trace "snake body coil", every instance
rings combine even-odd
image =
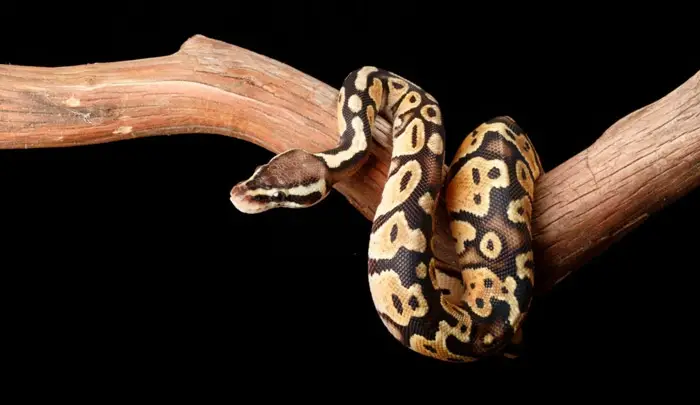
[[[339,142],[336,148],[316,153],[295,149],[277,155],[266,164],[258,167],[250,178],[236,185],[231,192],[231,202],[244,213],[258,213],[274,208],[302,208],[314,205],[327,196],[333,185],[356,172],[366,162],[374,119],[379,113],[393,123],[393,152],[388,177],[373,222],[368,251],[368,279],[372,298],[380,319],[395,338],[415,352],[444,361],[465,362],[504,351],[519,335],[520,327],[530,305],[534,284],[531,219],[535,182],[543,171],[539,158],[527,136],[510,117],[497,117],[481,125],[468,135],[459,148],[447,172],[443,171],[445,156],[445,133],[441,111],[436,99],[413,83],[393,73],[369,65],[350,73],[345,80],[337,98]],[[435,256],[434,227],[441,209],[445,213],[454,244],[459,269],[439,262]]]

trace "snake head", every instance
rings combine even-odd
[[[316,204],[326,197],[330,189],[329,172],[322,160],[310,153],[300,149],[292,149],[278,155],[271,159],[267,164],[257,167],[251,177],[235,185],[231,190],[230,199],[236,209],[244,213],[251,214],[259,213],[276,208],[305,208]]]

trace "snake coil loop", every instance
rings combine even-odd
[[[339,142],[333,149],[314,153],[294,148],[278,155],[266,164],[258,167],[250,178],[237,184],[231,191],[231,202],[243,213],[257,213],[276,208],[303,208],[312,206],[325,198],[333,185],[356,172],[367,160],[375,118],[379,113],[393,123],[393,148],[388,177],[373,221],[368,250],[368,279],[371,295],[380,320],[397,340],[415,352],[443,361],[466,362],[495,354],[503,354],[521,339],[521,326],[529,308],[534,287],[534,264],[531,229],[531,219],[536,179],[544,172],[538,155],[528,137],[510,117],[497,117],[480,125],[465,138],[445,174],[445,131],[440,107],[435,98],[413,83],[391,72],[367,65],[346,76],[338,96],[337,107]],[[434,228],[441,212],[445,217],[454,242],[458,268],[441,262],[435,257]]]

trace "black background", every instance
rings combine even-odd
[[[527,352],[519,361],[448,365],[421,358],[396,344],[374,313],[366,278],[366,249],[370,224],[336,192],[316,208],[248,216],[237,212],[227,199],[230,188],[273,154],[243,141],[222,136],[181,134],[74,148],[1,151],[0,156],[4,312],[5,361],[18,381],[122,382],[125,386],[163,382],[206,383],[209,387],[253,389],[243,383],[319,379],[341,386],[350,378],[383,386],[382,377],[400,377],[408,387],[419,376],[454,377],[468,385],[481,372],[495,378],[508,369],[582,373],[587,384],[596,384],[600,370],[665,374],[693,361],[698,289],[698,190],[671,205],[535,303],[527,325]],[[337,88],[350,70],[369,64],[395,71],[424,87],[440,101],[447,124],[449,160],[464,135],[487,118],[505,114],[514,117],[529,133],[548,171],[591,144],[606,128],[625,115],[664,96],[693,75],[700,66],[692,21],[680,21],[690,10],[616,12],[544,7],[529,11],[500,6],[463,10],[434,3],[318,3],[277,5],[263,1],[248,3],[85,3],[63,3],[4,10],[0,64],[58,66],[137,59],[174,53],[187,38],[198,33],[274,58]]]

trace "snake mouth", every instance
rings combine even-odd
[[[244,183],[239,183],[233,187],[230,193],[230,200],[236,209],[245,214],[256,214],[265,211],[269,208],[264,204],[252,198],[248,193],[249,190]]]

